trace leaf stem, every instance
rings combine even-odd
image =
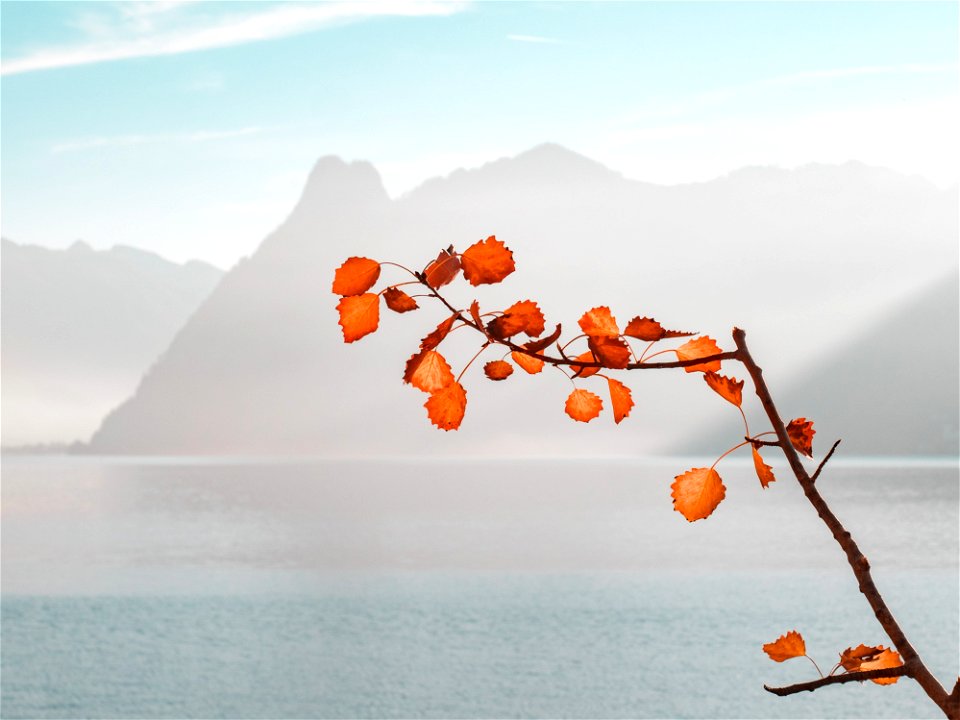
[[[716,459],[710,469],[712,470],[722,459],[731,453],[740,448],[751,443],[749,441],[745,441],[733,446]]]
[[[456,382],[459,383],[462,377],[466,371],[472,364],[482,353],[485,350],[489,347],[490,343],[485,343],[470,360],[464,367],[456,378]]]

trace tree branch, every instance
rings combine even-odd
[[[741,361],[752,378],[756,392],[780,442],[782,450],[805,495],[842,549],[865,597],[881,626],[902,657],[905,666],[911,667],[910,676],[917,681],[931,700],[952,720],[959,720],[955,705],[946,691],[924,664],[893,616],[872,579],[869,563],[850,534],[828,506],[803,466],[795,448],[789,440],[784,423],[776,408],[762,375],[762,370],[752,358],[746,345],[745,332],[735,327],[733,337]]]
[[[841,439],[837,439],[830,450],[821,462],[815,472],[811,477],[811,482],[815,483],[821,472],[834,453],[841,441]]]
[[[779,696],[785,696],[805,691],[813,691],[821,687],[834,684],[841,684],[854,681],[863,682],[867,680],[905,676],[910,676],[910,670],[905,666],[900,666],[893,668],[887,668],[865,671],[853,672],[830,676],[811,681],[783,687],[777,687],[763,686],[765,690]]]
[[[430,295],[439,300],[458,320],[480,332],[486,339],[492,343],[503,345],[512,351],[519,352],[552,365],[561,366],[574,366],[588,368],[611,368],[596,361],[580,361],[566,357],[558,358],[531,351],[507,339],[501,339],[489,336],[484,329],[456,308],[434,288],[421,279],[421,283],[429,290]],[[688,360],[681,360],[666,362],[638,362],[629,364],[622,368],[612,368],[630,370],[683,368],[710,362],[739,359],[738,352],[730,351]]]

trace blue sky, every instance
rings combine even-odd
[[[633,178],[664,183],[706,180],[745,165],[861,161],[921,175],[943,186],[958,180],[958,3],[398,3],[2,3],[2,202],[4,235],[19,242],[64,247],[80,237],[96,247],[132,244],[180,261],[196,256],[226,267],[251,251],[293,206],[312,163],[324,154],[374,161],[394,197],[432,176],[479,165],[547,141],[561,143]]]

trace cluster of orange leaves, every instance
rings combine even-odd
[[[861,644],[854,648],[849,647],[839,654],[839,660],[827,676],[832,676],[841,668],[847,673],[851,672],[875,670],[899,667],[903,665],[900,655],[894,650],[880,646],[868,646]],[[807,657],[805,643],[802,636],[797,631],[789,631],[773,642],[763,645],[763,649],[772,660],[780,662],[797,657]],[[882,685],[897,683],[898,677],[888,678],[871,678],[872,682]]]
[[[653,318],[636,316],[621,330],[609,307],[599,306],[586,311],[577,322],[588,349],[570,358],[559,343],[561,324],[546,336],[546,319],[535,301],[522,299],[500,311],[483,312],[475,299],[467,309],[454,309],[437,291],[461,276],[473,286],[498,283],[515,271],[513,253],[493,236],[475,243],[460,254],[449,246],[419,272],[409,271],[414,280],[386,286],[379,292],[370,292],[381,276],[382,263],[363,257],[350,257],[336,270],[332,289],[340,298],[337,308],[344,341],[350,344],[379,329],[381,299],[392,312],[405,313],[420,309],[416,299],[400,289],[400,285],[422,285],[426,296],[441,301],[451,314],[421,340],[419,347],[407,361],[402,380],[428,395],[424,405],[431,423],[443,430],[458,430],[466,411],[467,393],[459,380],[473,359],[457,377],[438,347],[452,331],[468,326],[483,335],[482,350],[495,344],[507,348],[503,358],[487,361],[482,368],[488,380],[500,382],[512,377],[515,366],[532,375],[539,374],[547,363],[566,370],[574,387],[564,403],[565,413],[575,421],[588,422],[601,415],[603,398],[573,382],[595,376],[606,380],[614,422],[619,424],[635,407],[629,387],[600,370],[626,370],[642,366],[648,350],[661,340],[689,337],[696,333],[666,329]],[[725,400],[738,408],[747,426],[742,407],[744,381],[720,375],[722,350],[710,336],[699,336],[663,353],[673,352],[687,373],[701,373],[706,384]],[[671,487],[674,508],[690,522],[708,517],[725,497],[726,488],[715,468],[726,452],[710,468],[694,468],[676,477]],[[842,667],[847,672],[901,666],[901,658],[893,649],[861,645],[842,652],[832,674]],[[762,648],[776,662],[806,655],[804,639],[794,630]],[[801,454],[812,458],[813,422],[801,417],[790,421],[785,428],[790,443]],[[761,441],[747,431],[747,440],[730,449],[750,444],[756,473],[763,489],[777,479],[760,455]],[[639,357],[630,344],[631,339],[650,343]],[[555,343],[560,357],[545,356],[544,351]],[[893,684],[897,678],[874,679],[877,684]]]
[[[602,414],[603,398],[574,382],[594,376],[605,379],[615,424],[627,418],[635,404],[629,387],[606,372],[641,367],[650,349],[659,341],[692,336],[696,333],[666,329],[652,317],[636,316],[621,330],[609,307],[601,306],[585,311],[578,321],[581,332],[574,340],[585,339],[587,350],[569,357],[559,342],[561,324],[544,336],[548,324],[536,301],[520,300],[502,310],[483,312],[475,299],[467,309],[453,309],[437,291],[461,276],[473,286],[499,283],[516,270],[512,252],[493,235],[457,253],[452,246],[443,250],[419,272],[408,271],[414,279],[401,285],[421,284],[427,296],[442,301],[451,314],[421,340],[418,350],[408,359],[402,380],[428,395],[425,405],[431,423],[443,430],[458,430],[465,414],[468,394],[446,359],[437,349],[450,332],[469,326],[484,336],[481,350],[495,344],[508,349],[503,358],[487,361],[482,370],[490,381],[504,381],[513,374],[515,365],[530,375],[540,373],[547,363],[566,370],[574,387],[564,403],[565,413],[575,421],[589,422]],[[380,278],[382,264],[364,257],[350,257],[336,270],[332,289],[340,298],[337,308],[344,341],[350,344],[379,329],[381,296],[387,308],[398,314],[419,309],[416,299],[399,288],[401,284],[388,285],[378,293],[370,291]],[[720,375],[722,350],[712,338],[703,335],[653,355],[672,352],[688,373],[701,373],[707,385],[742,412],[743,381]],[[727,492],[714,465],[708,468],[694,468],[676,477],[671,487],[674,508],[690,522],[710,516]],[[808,456],[812,454],[813,423],[800,417],[785,427],[790,441],[798,451]],[[772,469],[759,454],[763,442],[753,439],[738,446],[750,444],[756,473],[763,489],[775,481]],[[631,339],[650,343],[638,357],[630,343]],[[544,356],[544,351],[555,343],[560,357]]]

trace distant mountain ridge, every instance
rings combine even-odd
[[[555,372],[490,385],[473,368],[467,375],[468,416],[460,433],[440,433],[426,423],[420,394],[399,382],[404,362],[442,315],[435,307],[400,317],[383,310],[379,333],[351,346],[342,345],[330,288],[333,269],[351,254],[422,265],[451,243],[461,250],[477,239],[494,233],[514,249],[519,270],[501,286],[487,288],[451,287],[452,301],[465,307],[475,298],[490,310],[529,297],[538,301],[553,321],[571,330],[584,309],[606,303],[623,323],[635,314],[650,314],[668,324],[709,333],[727,347],[732,325],[747,327],[757,358],[785,373],[796,372],[817,355],[957,262],[957,197],[905,177],[860,165],[750,170],[705,183],[665,187],[630,180],[560,146],[544,145],[520,155],[430,181],[391,202],[371,164],[324,157],[317,163],[293,212],[252,256],[232,270],[188,322],[129,400],[108,416],[87,449],[103,453],[368,454],[452,453],[501,454],[637,453],[667,448],[691,428],[691,415],[709,417],[718,407],[695,377],[680,373],[628,378],[638,403],[633,417],[616,430],[606,415],[589,426],[571,423],[561,411],[570,383]],[[473,352],[463,333],[444,344],[454,366]],[[403,280],[393,268],[385,268],[383,276]]]
[[[122,246],[99,252],[79,240],[64,251],[19,244],[3,237],[2,242],[2,432],[4,445],[63,443],[89,439],[106,413],[133,392],[139,379],[163,351],[185,321],[218,282],[223,272],[205,263],[194,260],[180,266],[149,252]]]

